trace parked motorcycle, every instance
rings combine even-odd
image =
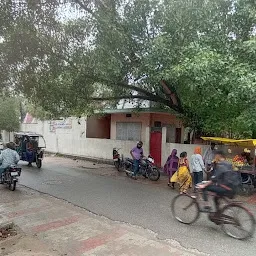
[[[143,176],[146,178],[148,178],[152,181],[157,181],[160,177],[160,173],[159,169],[155,166],[154,165],[154,161],[153,157],[149,156],[147,157],[149,158],[143,159],[141,161],[139,167],[138,175],[142,175]],[[126,158],[124,162],[124,166],[126,173],[127,176],[132,177],[133,173],[133,160],[129,158]]]
[[[113,157],[114,165],[118,171],[121,171],[123,169],[124,163],[123,155],[121,156],[120,157],[119,150],[121,149],[113,148]]]
[[[18,181],[18,178],[21,174],[21,168],[20,168],[15,165],[11,165],[13,166],[8,167],[4,173],[2,175],[2,180],[3,184],[9,185],[8,186],[11,191],[14,191],[16,189],[16,185]]]

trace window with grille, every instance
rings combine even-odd
[[[141,123],[123,122],[117,122],[116,125],[116,139],[118,140],[122,140],[137,141],[141,140],[141,129],[142,125]]]
[[[176,127],[172,125],[168,125],[167,127],[166,142],[169,143],[175,143],[176,137]]]

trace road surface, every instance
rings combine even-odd
[[[206,216],[201,216],[199,220],[194,224],[190,226],[184,225],[177,222],[173,219],[170,209],[171,200],[177,193],[171,190],[166,186],[150,185],[135,181],[127,178],[123,173],[116,177],[105,175],[98,175],[100,171],[93,173],[89,168],[79,168],[78,166],[67,164],[67,160],[62,160],[59,158],[46,157],[44,161],[41,171],[35,167],[31,168],[23,165],[22,175],[19,183],[35,190],[46,193],[86,209],[96,214],[101,215],[113,220],[128,223],[149,229],[158,234],[158,239],[174,239],[186,248],[195,249],[201,252],[211,255],[254,256],[256,252],[256,241],[255,237],[248,241],[238,241],[228,237],[223,233],[219,227],[208,221]],[[256,213],[256,208],[250,206],[251,210]]]

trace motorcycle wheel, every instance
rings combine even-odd
[[[15,182],[12,178],[11,181],[9,184],[9,190],[14,191],[15,191],[17,182],[15,179]]]
[[[140,169],[142,177],[143,176],[146,180],[148,177],[147,169]]]
[[[37,169],[38,167],[40,169],[42,166],[42,160],[41,159],[37,159],[36,162]]]
[[[125,172],[128,177],[131,177],[133,173],[132,170],[133,172],[133,168],[130,166],[126,167],[125,168]]]
[[[151,181],[155,181],[159,180],[160,176],[160,171],[155,167],[150,167],[150,169],[148,173],[148,177]]]

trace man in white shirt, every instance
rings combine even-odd
[[[6,145],[7,148],[2,151],[0,155],[0,164],[1,162],[0,169],[0,184],[2,181],[2,174],[5,172],[6,168],[10,167],[11,165],[15,165],[19,162],[20,158],[18,154],[15,150],[15,144],[12,142],[8,143]]]
[[[203,179],[203,172],[205,169],[205,167],[201,153],[201,147],[196,147],[194,151],[194,153],[191,157],[191,164],[193,175],[194,188],[195,188],[197,184],[202,183]]]

